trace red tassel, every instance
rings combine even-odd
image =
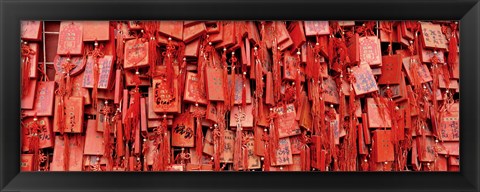
[[[379,97],[377,93],[375,93],[373,94],[373,98],[375,102],[375,103],[378,107],[379,114],[382,120],[382,122],[386,122],[385,115],[386,115],[385,113],[385,109],[384,109],[386,105],[385,104],[382,98]]]
[[[306,160],[305,171],[310,171],[311,167],[311,151],[309,146],[307,144],[305,148],[306,154]]]
[[[220,131],[218,127],[216,126],[213,131],[214,151],[214,170],[216,171],[220,171],[221,167],[220,166],[220,147],[219,143],[222,137],[220,135]]]
[[[242,149],[242,132],[240,127],[237,127],[235,138],[234,153],[234,170],[237,171],[240,169],[239,165],[241,162],[240,157]]]
[[[369,169],[369,164],[367,159],[366,156],[362,159],[361,165],[362,169],[362,171],[368,171]]]
[[[64,110],[65,106],[64,105],[64,101],[63,96],[59,96],[60,98],[60,102],[58,104],[57,110],[55,114],[59,116],[58,117],[56,123],[57,126],[59,130],[61,135],[65,134],[64,133],[65,127],[65,114]]]
[[[325,127],[325,113],[326,115],[325,103],[323,99],[320,99],[319,109],[320,107],[319,113],[320,119],[319,117],[320,127],[321,129],[325,129],[326,125]],[[322,131],[320,129],[319,131],[320,135]]]
[[[121,31],[123,23],[121,22],[119,22],[117,26],[117,30],[119,31],[116,35],[116,52],[117,60],[116,58],[117,64],[117,66],[121,66],[124,58],[124,35],[122,29]]]
[[[451,75],[449,70],[449,66],[445,64],[446,65],[442,65],[441,67],[443,71],[443,77],[444,77],[443,79],[447,88],[449,88],[450,81]]]
[[[270,150],[271,152],[269,141],[269,135],[265,130],[262,135],[262,139],[264,140],[265,144],[264,162],[264,171],[269,171],[270,169],[271,162],[270,161]]]
[[[300,70],[300,61],[298,64],[297,72],[295,78],[295,83],[296,95],[295,100],[297,101],[297,105],[299,105],[301,94],[301,84],[300,75],[301,77]]]
[[[224,103],[228,110],[229,108],[230,110],[231,103],[230,105],[231,100],[231,96],[230,91],[232,90],[229,84],[228,83],[228,66],[226,53],[226,49],[224,48],[222,56],[223,77],[223,88],[225,96]],[[234,74],[234,68],[232,65],[232,74]],[[234,82],[233,80],[232,82]]]
[[[28,56],[27,58],[24,58],[24,62],[22,73],[22,95],[24,95],[28,94],[29,88],[28,88],[30,80],[29,78],[29,74],[30,64]]]
[[[95,47],[93,51],[94,52],[89,53],[93,58],[94,59],[93,72],[94,78],[92,94],[93,103],[92,104],[93,108],[95,109],[97,108],[98,92],[98,84],[100,72],[99,71],[99,58],[103,57],[103,54],[98,46],[98,42],[95,42]]]
[[[277,154],[276,153],[272,151],[276,151],[278,149],[279,141],[278,129],[279,125],[278,123],[279,123],[275,118],[277,117],[277,113],[273,110],[270,111],[271,120],[271,124],[273,125],[270,130],[270,134],[273,136],[271,144],[271,149],[270,149],[273,153],[273,155]],[[275,158],[275,156],[273,156],[271,157]]]
[[[339,119],[338,121],[339,131],[340,129],[344,124],[345,108],[345,96],[343,92],[339,89],[340,90],[339,93],[339,99],[340,97],[339,106]]]
[[[157,30],[159,27],[159,22],[157,21],[145,21],[145,33],[149,39],[149,59],[150,67],[149,71],[151,76],[155,76],[155,67],[157,63],[158,54],[157,53],[157,48],[158,44],[156,40],[156,34]]]
[[[119,158],[125,155],[124,142],[123,138],[124,136],[122,121],[121,117],[123,116],[121,115],[118,110],[116,116],[115,114],[116,126],[116,156]]]
[[[64,140],[64,152],[63,156],[64,164],[64,169],[65,171],[69,171],[69,167],[70,153],[70,142],[68,134],[64,134],[63,136]]]
[[[168,126],[167,118],[166,120],[165,116],[162,122],[163,131],[162,146],[162,153],[161,153],[163,157],[162,164],[162,170],[166,170],[166,169],[170,164],[170,158],[171,158],[167,132]]]
[[[246,79],[245,75],[243,75],[242,92],[242,108],[245,109],[246,105],[246,100],[247,96],[246,89]]]
[[[261,64],[258,62],[256,63],[255,64],[255,68],[256,86],[255,95],[257,103],[255,106],[256,116],[260,117],[259,118],[260,120],[263,116],[264,118],[263,100],[262,98],[264,93],[263,92],[264,87],[263,78],[263,73]],[[257,123],[258,121],[254,122]]]
[[[167,50],[165,51],[166,55],[166,64],[167,80],[167,84],[171,93],[175,92],[174,91],[173,88],[173,81],[175,73],[174,71],[173,64],[173,53],[175,52],[176,48],[172,41],[173,40],[169,40],[167,46]]]
[[[186,77],[185,77],[187,72],[186,67],[187,67],[186,58],[182,58],[183,61],[180,67],[180,74],[178,79],[179,85],[179,89],[178,89],[180,97],[181,96],[185,95],[184,94],[185,89],[185,85]]]
[[[148,171],[148,164],[146,156],[147,158],[149,151],[149,146],[146,141],[148,140],[146,139],[148,139],[146,135],[143,135],[144,140],[142,146],[143,161],[143,171]]]
[[[111,163],[112,159],[111,150],[111,144],[110,140],[111,132],[110,121],[107,115],[105,115],[104,126],[104,130],[103,134],[104,140],[104,152],[103,156],[104,156],[108,159],[109,163],[109,166],[107,166],[107,171],[111,171],[110,166],[112,166],[113,163]],[[104,106],[107,107],[107,105]]]
[[[166,169],[166,168],[169,164],[170,154],[167,137],[167,128],[168,124],[167,119],[165,114],[161,124],[156,128],[155,133],[156,131],[157,140],[155,141],[157,146],[158,146],[158,150],[156,154],[155,159],[153,166],[153,170],[156,171],[162,171]]]
[[[34,116],[34,122],[27,128],[31,133],[32,135],[30,139],[29,151],[32,152],[33,152],[33,168],[32,166],[33,171],[37,171],[39,168],[39,135],[41,130],[39,124],[38,125],[36,114]]]
[[[221,102],[217,104],[217,117],[219,121],[218,126],[220,135],[219,136],[219,140],[218,144],[219,146],[218,155],[222,154],[225,147],[225,142],[224,138],[225,132],[225,107],[224,103],[221,103]]]
[[[419,77],[417,73],[418,67],[419,67],[417,62],[419,61],[414,60],[412,56],[410,64],[410,74],[412,74],[412,78],[414,83],[413,85],[417,88],[417,91],[421,85],[420,77]]]
[[[248,146],[247,148],[248,137],[245,136],[243,139],[244,139],[242,148],[243,152],[243,169],[244,171],[248,171],[249,170],[248,165]]]
[[[330,34],[330,36],[328,46],[328,51],[329,61],[329,65],[331,68],[333,64],[334,46],[334,38],[332,34]]]
[[[301,164],[301,169],[302,171],[306,171],[306,146],[303,146],[303,148],[300,152]]]
[[[196,142],[195,146],[197,157],[200,161],[201,160],[203,147],[203,137],[202,126],[202,122],[201,118],[197,117],[196,120],[197,127],[196,130]]]
[[[457,27],[458,27],[456,23],[452,23],[451,26],[452,30],[450,39],[449,40],[449,46],[448,63],[451,69],[453,67],[456,65],[457,55],[458,50],[457,45],[458,45],[456,33],[457,31]]]
[[[232,109],[232,108],[234,105],[235,101],[236,83],[235,67],[232,63],[231,77],[232,75],[232,85],[229,87],[234,87],[231,89],[229,89],[230,97],[229,95],[230,101],[230,106],[227,106],[228,109]]]
[[[127,110],[126,115],[124,120],[125,126],[125,134],[127,142],[131,141],[134,134],[131,132],[137,129],[139,124],[140,118],[140,95],[138,87],[134,89],[133,98],[133,103],[131,103],[129,108]]]

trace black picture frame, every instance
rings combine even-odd
[[[0,138],[0,172],[0,191],[65,191],[69,190],[88,191],[106,190],[123,191],[253,191],[391,191],[480,191],[479,109],[480,4],[478,0],[362,0],[358,1],[346,0],[326,0],[322,1],[304,0],[178,0],[151,1],[147,0],[116,0],[85,1],[73,0],[0,0],[1,33],[0,40]],[[135,173],[131,172],[19,172],[20,130],[20,42],[20,20],[34,20],[141,20],[145,19],[176,20],[337,20],[460,20],[460,54],[461,64],[460,103],[461,145],[460,172],[306,172],[271,172],[267,173],[247,172],[166,172],[162,173],[148,172]]]

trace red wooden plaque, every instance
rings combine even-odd
[[[235,81],[234,90],[235,88],[234,99],[234,104],[242,104],[242,94],[243,84],[242,75],[236,74]],[[245,80],[246,94],[246,103],[249,104],[251,103],[251,95],[250,82],[248,79],[246,82]],[[228,85],[233,85],[231,76],[229,74],[228,79]]]
[[[124,62],[124,68],[126,69],[138,67],[144,67],[149,65],[149,43],[148,41],[144,41],[141,39],[132,39],[127,41],[126,41],[125,45]]]
[[[220,162],[225,163],[233,163],[233,158],[234,152],[233,152],[235,137],[235,132],[230,130],[225,130],[224,139],[224,149],[221,154],[220,157]]]
[[[81,22],[67,21],[62,21],[60,24],[60,28],[58,42],[57,54],[60,55],[82,55],[83,53],[83,25]]]
[[[183,113],[181,114],[173,120],[172,135],[172,146],[177,147],[194,147],[195,134],[194,133],[195,128],[194,127],[194,118],[191,116]]]
[[[33,154],[21,154],[20,157],[20,171],[34,171],[33,168]]]
[[[21,96],[21,109],[33,109],[34,105],[34,101],[36,92],[37,81],[35,79],[31,79],[28,85],[29,85],[29,87],[24,89],[29,89],[27,93],[27,94]]]
[[[274,166],[278,166],[289,165],[293,164],[293,159],[291,146],[289,138],[283,138],[278,141],[278,148],[275,153],[275,159],[272,159],[272,165]]]
[[[37,84],[33,109],[29,110],[25,110],[24,113],[27,116],[34,116],[35,114],[38,116],[52,116],[53,114],[54,92],[55,82],[53,81],[39,81]]]
[[[393,144],[391,138],[391,131],[389,130],[376,130],[374,131],[373,132],[373,142],[372,147],[374,151],[374,161],[377,162],[384,162],[393,161],[394,159],[394,151]]]
[[[369,128],[380,128],[391,127],[391,117],[387,107],[382,103],[376,103],[374,99],[372,98],[367,98],[366,101],[368,118]],[[381,110],[383,110],[383,113],[381,113]]]
[[[83,56],[75,56],[70,58],[71,62],[74,66],[70,73],[71,76],[75,76],[81,73],[85,69],[86,63],[86,59],[83,58]],[[64,71],[62,64],[66,63],[67,57],[56,55],[54,61],[54,67],[57,74],[62,74]]]
[[[278,116],[274,121],[278,121],[277,125],[279,126],[276,128],[278,132],[279,138],[282,138],[301,134],[301,130],[298,125],[298,123],[295,119],[296,115],[295,108],[293,104],[289,104],[285,106],[287,107],[278,107],[274,109],[274,112],[276,112]]]
[[[103,133],[97,131],[97,124],[96,120],[90,118],[87,122],[86,136],[85,141],[84,154],[87,155],[103,155],[105,150],[104,143]]]
[[[324,84],[323,97],[325,101],[326,102],[336,104],[338,104],[340,100],[339,95],[338,89],[336,84],[334,80],[329,76],[328,78],[324,79],[323,84]]]
[[[166,68],[161,68],[160,75],[152,79],[153,95],[153,108],[154,112],[180,112],[180,98],[178,88],[178,80],[174,79],[173,82],[173,93],[167,88],[166,73]],[[174,67],[175,74],[178,74],[178,67]]]
[[[327,35],[331,34],[330,33],[329,21],[304,21],[305,25],[305,35],[308,36]]]
[[[38,41],[42,40],[42,21],[21,21],[21,39],[26,40]]]
[[[110,40],[110,30],[111,30],[109,21],[83,21],[83,41],[106,41]]]
[[[245,128],[252,128],[253,126],[254,117],[252,112],[253,108],[253,105],[246,105],[245,109],[244,109],[240,106],[234,106],[231,111],[230,114],[230,127],[237,127],[237,117],[241,119],[242,119],[241,124],[242,127]]]
[[[182,40],[183,38],[184,26],[183,21],[160,21],[160,23],[159,32],[164,35],[168,37],[172,37],[174,39],[178,40]]]
[[[382,56],[382,64],[381,69],[382,73],[379,78],[378,80],[378,84],[389,84],[387,85],[396,84],[400,84],[401,80],[401,75],[402,63],[402,59],[401,55],[397,54],[396,55],[386,56]]]
[[[69,164],[68,170],[64,170],[64,158],[65,142],[63,136],[55,136],[55,145],[53,153],[53,159],[50,165],[50,171],[83,171],[83,153],[85,142],[85,136],[79,135],[69,136],[69,147],[70,151],[69,160],[68,166]]]
[[[113,62],[113,57],[110,55],[105,55],[104,57],[100,58],[98,62],[99,66],[99,72],[98,89],[108,89],[110,88],[112,84],[114,63]],[[83,87],[88,88],[93,88],[94,81],[93,72],[94,62],[92,57],[89,57],[87,61],[86,67],[84,75]]]
[[[369,36],[365,37],[360,37],[359,40],[359,48],[360,60],[360,64],[368,64],[372,66],[377,66],[382,64],[382,59],[380,42],[378,38],[375,36]]]
[[[70,133],[79,133],[83,132],[84,107],[84,98],[82,97],[73,96],[68,98],[64,98],[65,107],[64,110],[65,115],[64,124],[65,130],[63,131]],[[57,111],[59,106],[60,100],[60,98],[56,96],[55,99],[55,111]],[[60,132],[60,130],[56,123],[55,123],[53,127],[54,132]],[[58,122],[59,115],[55,114],[54,118],[54,122]]]
[[[430,22],[420,22],[421,28],[421,34],[423,46],[427,48],[436,49],[447,49],[448,45],[448,41],[447,41],[445,36],[442,32],[442,30],[440,24],[434,24]]]
[[[201,22],[199,23],[197,23],[190,26],[184,26],[183,35],[183,41],[186,43],[188,43],[194,40],[203,34],[207,33],[205,23]]]
[[[207,104],[207,99],[204,86],[200,85],[201,81],[196,73],[191,72],[187,72],[186,77],[186,82],[184,94],[184,101],[192,102],[194,103]]]
[[[356,80],[353,87],[354,87],[355,93],[357,96],[360,95],[373,92],[378,91],[377,83],[376,82],[371,69],[369,65],[365,65],[356,66],[352,68],[352,71],[354,76]]]

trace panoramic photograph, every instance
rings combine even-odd
[[[171,20],[103,21],[63,20],[59,21],[23,20],[21,24],[20,77],[21,93],[20,170],[31,172],[89,172],[94,171],[125,172],[205,171],[306,172],[460,172],[460,110],[459,21],[406,20],[316,21],[289,20],[283,21],[240,20],[196,21]]]

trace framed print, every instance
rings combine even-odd
[[[160,2],[120,0],[118,4],[105,0],[90,2],[0,1],[2,22],[0,80],[0,151],[0,191],[131,190],[180,190],[185,191],[226,189],[246,191],[339,190],[396,190],[400,191],[431,190],[478,191],[480,186],[478,131],[478,68],[480,4],[477,0],[454,1],[448,0],[435,1],[383,2],[379,1],[297,2],[288,0],[253,2],[188,1]]]

